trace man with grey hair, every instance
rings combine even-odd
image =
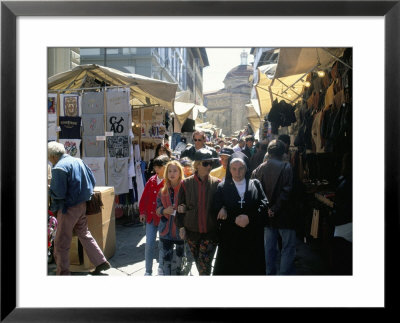
[[[238,139],[234,137],[231,139],[231,146],[232,148],[236,146],[238,142]]]
[[[267,275],[273,275],[277,274],[276,262],[278,250],[278,234],[282,239],[282,246],[279,273],[282,275],[287,275],[294,274],[294,263],[296,252],[296,237],[294,212],[289,212],[289,199],[292,191],[293,183],[293,178],[292,169],[290,163],[282,160],[282,157],[286,149],[285,144],[279,140],[272,140],[268,146],[267,152],[268,156],[267,160],[257,167],[252,174],[252,178],[258,179],[262,185],[269,202],[268,219],[267,225],[265,228],[264,235],[266,259]]]
[[[48,143],[48,159],[53,164],[52,172],[52,176],[50,185],[51,209],[57,216],[58,225],[57,232],[54,244],[54,254],[57,267],[57,275],[70,275],[69,266],[69,252],[71,244],[73,231],[77,235],[90,260],[96,267],[92,274],[97,275],[103,270],[107,270],[111,267],[100,248],[88,229],[88,225],[86,211],[86,201],[90,200],[92,196],[95,183],[95,179],[93,174],[89,167],[79,158],[75,158],[65,153],[65,149],[62,144],[53,141]]]

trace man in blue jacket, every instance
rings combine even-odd
[[[111,267],[100,248],[88,229],[88,225],[86,211],[86,201],[90,200],[93,193],[93,189],[95,185],[95,179],[91,170],[81,159],[75,158],[65,153],[65,149],[63,145],[57,142],[48,142],[48,159],[53,164],[50,188],[51,205],[50,209],[57,215],[58,226],[54,246],[54,254],[57,267],[57,275],[70,275],[69,266],[69,251],[71,245],[73,230],[78,237],[90,260],[97,267],[92,274],[99,274],[102,270],[106,270]]]

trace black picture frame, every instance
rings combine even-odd
[[[385,314],[395,306],[392,297],[393,287],[398,285],[398,274],[393,271],[398,267],[393,265],[398,252],[396,238],[399,232],[399,138],[398,125],[399,119],[400,41],[400,7],[399,0],[394,1],[103,1],[96,2],[56,1],[1,1],[1,8],[1,287],[1,321],[10,322],[83,322],[89,321],[106,322],[147,321],[233,321],[240,319],[248,321],[248,309],[207,309],[183,308],[177,309],[153,308],[128,309],[124,308],[39,308],[16,308],[16,196],[17,192],[16,173],[17,156],[16,151],[16,75],[16,59],[17,55],[16,42],[16,20],[18,16],[214,16],[384,16],[385,22],[385,144],[385,200]],[[253,309],[252,317],[265,314],[265,309]]]

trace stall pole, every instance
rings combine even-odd
[[[104,148],[105,146],[105,182],[108,187],[108,160],[107,141],[107,137],[105,137]],[[107,92],[105,88],[104,89],[104,94],[103,98],[104,104],[104,132],[107,132],[107,101],[106,94]]]
[[[57,133],[57,142],[59,142],[59,130],[58,132],[59,126],[60,109],[60,103],[61,105],[60,98],[60,91],[57,91],[57,129],[56,127]]]

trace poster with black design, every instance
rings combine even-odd
[[[111,137],[107,137],[107,146],[108,152],[110,157],[120,158],[129,157],[129,144],[128,136],[109,136]]]
[[[84,114],[82,117],[83,134],[86,135],[91,136],[95,135],[99,136],[104,135],[104,115],[102,114]]]
[[[108,132],[112,132],[116,136],[128,136],[129,134],[129,129],[131,125],[131,122],[130,113],[108,113],[107,116],[107,127],[106,131]]]
[[[73,157],[80,158],[81,156],[80,152],[80,148],[81,140],[79,139],[59,139],[59,142],[64,145],[64,147],[66,151],[66,153]]]
[[[82,114],[99,114],[104,113],[104,93],[102,92],[84,92],[82,96]]]
[[[106,95],[107,109],[107,113],[129,113],[130,109],[129,99],[130,93],[131,92],[127,89],[122,91],[119,89],[114,91],[112,90],[107,91]]]
[[[59,136],[60,139],[80,139],[81,137],[81,118],[79,117],[74,117],[60,116],[59,119],[59,125],[61,129]]]
[[[48,94],[48,109],[47,113],[50,115],[56,115],[57,113],[57,94]]]
[[[60,108],[60,116],[64,116],[75,117],[81,116],[80,102],[81,100],[79,95],[77,94],[62,94],[64,95],[60,95],[61,104]]]

